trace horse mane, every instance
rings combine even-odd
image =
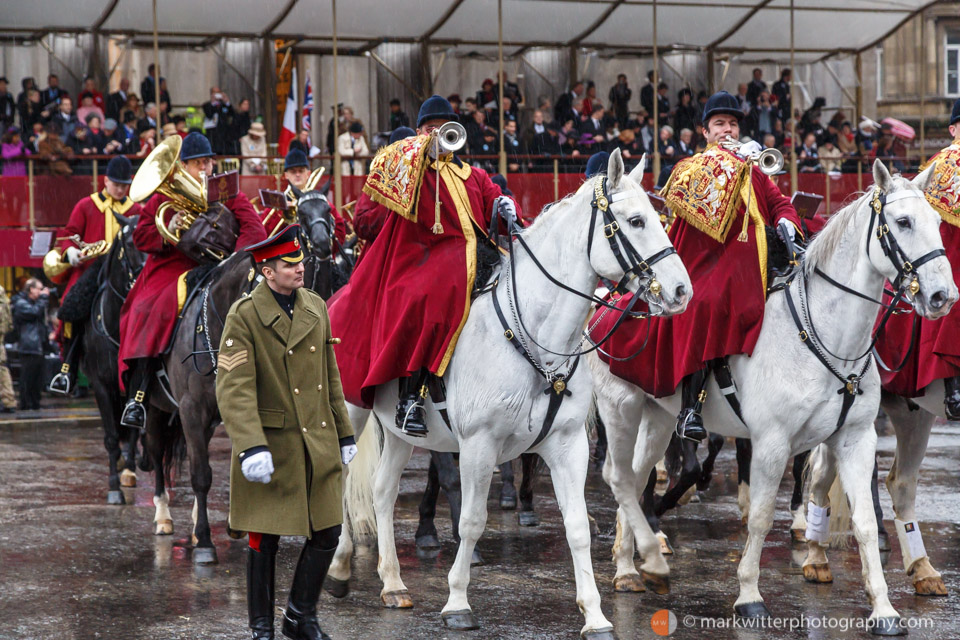
[[[529,226],[523,230],[524,233],[533,232],[543,224],[543,220],[555,212],[558,207],[566,203],[577,196],[583,188],[583,186],[592,183],[592,179],[588,179],[575,191],[554,202],[549,203],[542,208],[540,213]]]

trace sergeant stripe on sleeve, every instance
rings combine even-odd
[[[232,354],[225,354],[221,352],[218,356],[218,368],[222,369],[228,372],[248,362],[248,350],[245,349]]]

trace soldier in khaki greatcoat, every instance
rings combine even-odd
[[[233,446],[230,486],[230,527],[249,532],[247,595],[250,627],[255,640],[274,638],[274,565],[280,535],[308,536],[299,559],[283,620],[282,635],[295,640],[329,640],[317,621],[316,606],[323,581],[338,544],[342,521],[342,467],[358,452],[343,396],[326,306],[320,296],[303,287],[303,268],[298,225],[291,225],[272,238],[247,248],[253,255],[263,279],[248,297],[236,302],[227,314],[218,357],[217,399],[223,421]]]

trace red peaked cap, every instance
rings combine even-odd
[[[291,224],[275,235],[263,241],[244,248],[244,250],[250,252],[258,264],[274,259],[279,258],[289,263],[297,263],[303,260],[303,254],[300,241],[300,224]]]

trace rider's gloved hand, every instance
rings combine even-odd
[[[505,221],[516,224],[517,220],[517,215],[516,206],[512,199],[505,196],[501,196],[496,199],[494,204],[495,210],[498,210]]]
[[[358,450],[357,446],[354,444],[344,446],[340,447],[341,455],[341,460],[344,465],[348,465],[357,454]]]
[[[785,218],[781,218],[777,223],[777,233],[785,243],[789,237],[790,242],[796,242],[796,228],[793,223]]]
[[[269,483],[274,469],[272,456],[269,450],[264,450],[244,456],[241,462],[241,470],[245,478],[251,482]]]
[[[75,247],[67,247],[65,254],[69,263],[73,267],[77,267],[80,263],[80,251]]]

